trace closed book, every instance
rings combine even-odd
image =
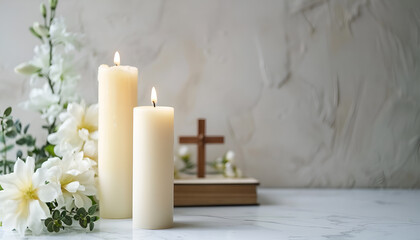
[[[205,178],[175,179],[174,184],[174,206],[212,206],[235,205],[258,205],[257,196],[257,187],[259,184],[258,180],[251,178],[238,178],[234,179],[218,178],[210,178]]]

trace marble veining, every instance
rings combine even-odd
[[[88,102],[97,102],[97,67],[103,63],[111,63],[115,49],[121,51],[122,63],[136,66],[140,69],[139,105],[148,105],[151,86],[158,87],[160,104],[175,106],[175,136],[194,133],[197,118],[203,117],[208,119],[208,133],[226,135],[226,145],[207,148],[208,159],[215,159],[230,148],[237,153],[237,163],[246,175],[258,178],[263,186],[280,187],[393,187],[420,188],[420,118],[419,44],[420,28],[420,2],[407,0],[353,0],[331,1],[327,0],[231,1],[218,0],[146,1],[77,0],[60,2],[58,14],[65,17],[69,29],[84,34],[84,48],[77,55],[81,77],[80,92]],[[46,137],[36,113],[28,112],[15,106],[28,97],[28,80],[13,73],[13,67],[31,57],[36,40],[27,30],[33,21],[40,21],[38,10],[40,1],[0,0],[0,109],[13,104],[17,116],[23,121],[31,121],[38,140]]]
[[[418,203],[420,199],[420,190],[343,190],[291,189],[287,190],[275,189],[259,189],[259,206],[229,207],[209,207],[175,208],[174,217],[175,224],[174,228],[165,230],[144,230],[132,229],[130,220],[99,220],[94,231],[90,233],[80,230],[55,234],[46,233],[40,236],[28,236],[28,239],[139,239],[145,238],[150,239],[290,239],[324,239],[403,239],[408,240],[420,238],[420,207]],[[3,231],[0,226],[0,238],[7,239],[19,238],[17,234]]]

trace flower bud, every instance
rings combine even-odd
[[[53,10],[55,10],[57,5],[58,0],[49,0],[50,8]]]
[[[35,31],[33,27],[31,26],[29,29],[32,34],[37,37],[41,39],[42,41],[42,37],[36,32]]]
[[[40,71],[42,69],[32,64],[28,63],[22,63],[15,67],[14,71],[17,73],[23,74],[26,75],[31,75]]]
[[[46,11],[46,7],[44,3],[41,3],[40,7],[40,11],[43,17],[45,18],[47,13]]]
[[[41,25],[37,22],[34,22],[33,26],[32,27],[33,29],[39,36],[44,37],[48,36],[49,32],[47,28],[45,26]]]
[[[190,154],[189,151],[188,147],[184,146],[181,146],[178,152],[179,156],[184,157],[189,155]]]
[[[235,154],[232,150],[230,150],[226,153],[225,157],[228,161],[233,163],[234,162]]]

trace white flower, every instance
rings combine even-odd
[[[87,108],[83,101],[81,104],[75,103],[70,103],[67,108],[66,112],[60,114],[60,120],[63,121],[57,132],[49,135],[48,140],[50,143],[56,145],[54,150],[57,155],[62,156],[69,151],[83,151],[86,157],[93,159],[97,158],[98,123],[98,105],[94,104],[88,107]]]
[[[184,161],[183,161],[179,158],[178,157],[174,157],[174,166],[175,170],[179,171],[180,170],[184,168],[185,168],[185,164]]]
[[[226,177],[233,178],[236,176],[234,166],[230,163],[229,162],[225,164],[225,169],[224,173]]]
[[[188,146],[187,148],[187,146],[182,146],[179,148],[178,155],[181,157],[185,157],[191,154],[190,153]]]
[[[50,58],[49,54],[50,48],[48,44],[46,42],[45,44],[39,45],[34,48],[34,56],[31,62],[34,65],[41,69],[42,69],[41,72],[42,74],[47,75],[49,70],[49,62]]]
[[[221,157],[217,157],[219,158],[216,158],[215,164],[215,168],[218,170],[223,170],[224,165],[223,162],[223,158]]]
[[[46,119],[50,123],[52,123],[53,119],[62,111],[62,107],[59,103],[60,97],[52,92],[49,86],[46,82],[42,88],[34,88],[30,91],[29,98],[26,102],[22,103],[22,106],[26,109],[34,110],[41,113],[41,118]]]
[[[51,158],[42,164],[42,168],[48,169],[53,175],[53,181],[57,182],[61,188],[61,192],[57,199],[58,208],[65,207],[69,211],[73,206],[73,198],[74,200],[74,205],[79,208],[83,207],[88,209],[92,204],[92,203],[88,196],[94,196],[96,193],[95,181],[94,177],[95,173],[92,167],[97,164],[89,159],[83,157],[83,152],[79,152],[77,153],[67,153],[62,159],[56,158]]]
[[[6,230],[11,230],[16,229],[16,231],[23,235],[27,227],[34,233],[38,234],[42,231],[43,225],[41,219],[46,219],[49,215],[49,209],[46,203],[54,200],[58,195],[58,189],[53,182],[47,184],[45,183],[51,179],[46,169],[38,169],[34,174],[34,159],[31,157],[27,157],[26,163],[19,159],[16,161],[13,173],[6,175],[0,176],[0,184],[4,190],[0,191],[0,206],[2,214],[1,218],[3,226]]]
[[[51,80],[56,83],[61,82],[65,82],[70,81],[74,82],[78,80],[80,77],[74,70],[74,66],[72,57],[69,55],[62,56],[54,59],[54,61],[50,68],[50,72],[49,75]]]
[[[41,112],[41,116],[44,120],[45,118],[49,124],[52,124],[58,115],[63,111],[63,107],[61,105],[57,104],[52,104],[54,105],[51,105],[47,108],[42,109]]]
[[[226,160],[227,160],[232,163],[234,163],[235,153],[231,150],[229,150],[226,154],[225,156]]]
[[[80,38],[78,34],[71,33],[67,32],[65,23],[64,22],[64,18],[60,17],[61,18],[55,18],[50,27],[50,33],[49,31],[52,40],[54,44],[64,44],[66,48],[67,52],[78,48],[80,47],[79,37]]]
[[[56,95],[52,93],[47,83],[41,88],[33,88],[30,92],[29,96],[29,100],[27,101],[23,104],[26,109],[29,109],[37,111],[41,111],[46,108],[50,106],[59,102],[59,96]]]

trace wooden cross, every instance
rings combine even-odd
[[[179,142],[183,144],[197,144],[197,153],[198,157],[197,172],[197,177],[200,178],[204,178],[205,176],[205,144],[211,144],[224,143],[224,137],[222,136],[206,136],[206,126],[205,119],[198,119],[198,135],[196,136],[183,136],[179,137]]]

